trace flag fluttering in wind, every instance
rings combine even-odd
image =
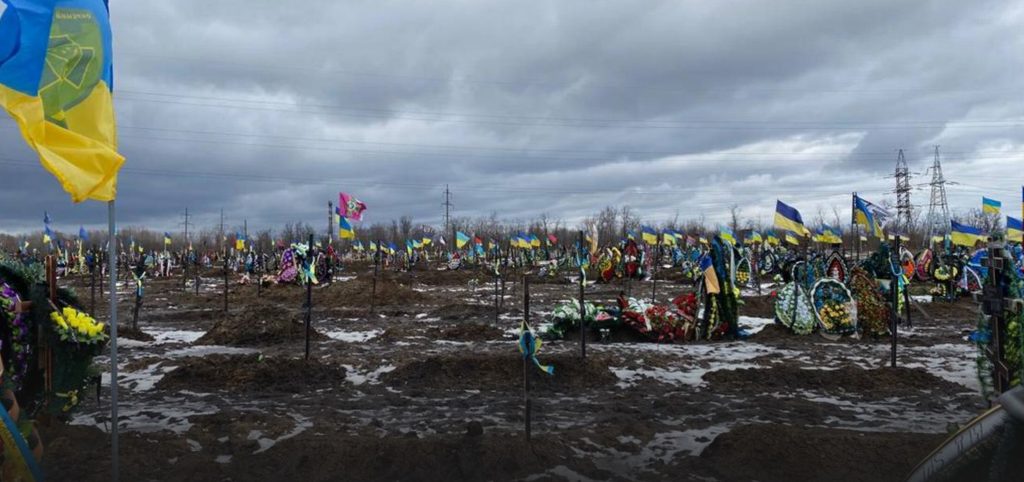
[[[542,364],[536,356],[542,345],[541,339],[535,335],[532,329],[526,322],[522,320],[518,342],[519,349],[524,359],[529,360],[542,371],[550,375],[554,375],[554,367],[549,365]]]
[[[731,245],[735,245],[736,243],[735,235],[732,229],[727,226],[723,226],[720,230],[719,237],[724,241]]]
[[[756,231],[752,231],[750,235],[748,236],[747,241],[751,243],[759,243],[763,242],[763,239],[760,233]]]
[[[652,245],[656,244],[658,239],[656,238],[658,237],[657,233],[654,229],[649,226],[642,226],[641,230],[642,234],[642,239],[644,243]]]
[[[355,232],[353,226],[350,224],[345,216],[339,216],[339,237],[342,239],[355,239]]]
[[[553,234],[548,234],[547,237],[548,246],[557,245],[558,241],[557,237]]]
[[[470,239],[468,235],[460,231],[456,232],[456,248],[459,249],[463,248],[469,241]]]
[[[766,236],[766,239],[769,245],[774,245],[776,246],[780,244],[780,240],[774,231],[769,231]]]
[[[45,169],[55,176],[76,203],[88,199],[110,201],[116,197],[117,173],[125,159],[117,151],[116,130],[112,97],[112,74],[111,33],[106,0],[3,0],[7,7],[0,19],[0,103],[14,119],[27,143],[37,152]]]
[[[164,235],[164,246],[168,246],[172,244],[172,239],[171,235],[167,232],[165,232]]]
[[[991,199],[983,196],[982,201],[982,209],[983,213],[988,214],[994,214],[998,215],[1001,211],[1001,202],[997,200]]]
[[[356,221],[361,221],[363,212],[367,209],[366,204],[347,193],[341,192],[339,195],[339,203],[336,211],[339,216]]]
[[[805,226],[799,211],[777,199],[777,205],[774,220],[774,226],[780,229],[793,232],[793,233],[803,237],[809,236],[810,232]]]
[[[1024,242],[1024,227],[1022,227],[1022,220],[1007,216],[1007,240],[1021,243],[1019,242]]]
[[[881,220],[876,218],[874,210],[871,209],[872,204],[854,194],[853,201],[854,210],[853,213],[854,223],[863,227],[877,238],[882,239],[884,235],[882,228]]]
[[[959,246],[974,247],[976,243],[985,241],[985,236],[980,228],[962,224],[955,221],[951,221],[951,229],[952,227],[951,239],[952,243]]]

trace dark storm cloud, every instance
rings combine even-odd
[[[998,175],[1023,158],[1020,89],[1022,8],[1002,2],[700,2],[329,2],[185,1],[156,3],[112,2],[116,55],[116,96],[122,147],[129,160],[120,183],[120,221],[175,231],[185,206],[208,228],[224,209],[230,225],[271,226],[302,219],[316,226],[326,223],[326,203],[341,189],[356,193],[371,206],[370,220],[385,220],[407,213],[420,222],[438,222],[443,185],[453,186],[458,215],[527,218],[546,212],[571,223],[608,204],[629,204],[653,222],[675,217],[722,222],[730,205],[741,205],[745,218],[767,220],[777,196],[811,214],[846,207],[851,190],[883,200],[898,147],[905,149],[913,172],[925,170],[934,143],[944,146],[947,174],[971,180],[950,190],[951,203],[972,207],[982,191],[1008,199],[1020,180]],[[0,194],[5,229],[37,229],[44,209],[67,228],[103,225],[104,207],[87,203],[71,207],[55,182],[31,163],[34,159],[7,118],[0,122],[1,170],[19,178]]]

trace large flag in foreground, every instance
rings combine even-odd
[[[0,20],[0,104],[15,120],[28,144],[37,151],[44,167],[57,178],[75,203],[90,199],[109,201],[116,197],[117,173],[125,159],[117,152],[116,130],[112,98],[112,62],[109,17],[106,0],[1,0],[8,6]]]

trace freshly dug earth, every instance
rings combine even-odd
[[[255,355],[215,355],[185,358],[181,365],[168,373],[156,384],[157,388],[167,390],[220,390],[254,392],[303,393],[320,388],[336,387],[342,383],[346,375],[345,368],[323,364],[319,361],[287,358],[265,358]]]
[[[131,432],[121,433],[121,480],[155,480],[178,481],[211,480],[321,481],[334,480],[386,481],[401,480],[434,481],[481,480],[519,480],[560,465],[571,465],[576,473],[595,480],[608,480],[612,475],[575,459],[573,443],[555,435],[535,435],[529,444],[520,436],[488,432],[475,436],[384,437],[328,433],[318,437],[308,432],[280,441],[270,452],[253,454],[256,441],[225,435],[226,442],[207,442],[204,431],[219,429],[204,425],[202,419],[187,435],[201,442],[201,451],[196,452],[183,437],[175,437],[167,432],[147,433]],[[109,435],[95,427],[77,426],[58,426],[45,430],[42,437],[48,442],[46,466],[49,480],[106,481],[111,479]],[[207,451],[233,454],[230,464],[216,463]],[[258,428],[243,420],[235,423],[242,433]],[[319,427],[327,432],[331,427]]]
[[[767,295],[762,296],[758,296],[742,297],[743,304],[739,306],[738,313],[743,316],[763,318],[775,318],[775,313],[774,309],[775,303],[775,299]]]
[[[919,461],[945,440],[946,434],[864,432],[816,427],[799,427],[771,424],[741,425],[717,437],[700,456],[701,461],[716,472],[720,480],[773,482],[778,481],[824,481],[835,482],[884,481],[902,481]]]
[[[328,288],[319,291],[314,295],[316,305],[363,307],[368,308],[371,304],[371,299],[376,306],[403,305],[410,305],[416,303],[421,303],[427,299],[426,295],[412,289],[407,285],[390,279],[377,279],[376,293],[374,296],[373,279],[361,277],[354,280],[337,282]]]
[[[147,342],[155,341],[155,338],[150,334],[144,332],[140,329],[134,329],[130,326],[118,326],[118,338],[126,338],[138,341]]]
[[[403,364],[393,371],[383,375],[382,380],[388,385],[395,387],[426,388],[438,389],[521,390],[523,372],[522,359],[517,352],[511,352],[503,357],[479,355],[432,357]],[[541,372],[534,366],[529,367],[533,388],[542,391],[566,391],[585,388],[603,387],[615,384],[618,380],[608,368],[610,361],[606,356],[590,355],[583,364],[577,356],[566,354],[545,356],[541,353],[540,362],[554,366],[554,377]]]
[[[495,309],[493,305],[463,304],[446,304],[432,311],[431,316],[439,318],[443,321],[487,321],[494,320],[495,314]]]
[[[277,304],[265,303],[256,303],[244,307],[242,311],[230,314],[214,324],[212,328],[194,343],[201,345],[258,346],[275,344],[293,340],[304,340],[306,331],[300,315]],[[310,337],[317,340],[324,339],[323,335],[312,328]]]
[[[435,327],[427,330],[426,334],[429,338],[436,339],[454,341],[481,341],[500,340],[506,335],[503,331],[493,326],[475,323],[468,323],[466,324],[460,324],[448,327]]]
[[[937,377],[920,368],[888,367],[867,370],[851,366],[844,366],[834,370],[805,369],[795,365],[776,365],[768,368],[750,368],[731,370],[718,370],[706,373],[702,378],[711,384],[711,389],[717,391],[749,391],[752,386],[767,392],[779,391],[788,393],[794,390],[810,390],[837,393],[877,400],[893,397],[904,397],[925,392],[953,394],[971,391],[966,387]]]

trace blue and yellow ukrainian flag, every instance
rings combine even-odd
[[[985,241],[985,237],[981,229],[976,227],[961,224],[955,221],[951,221],[951,240],[954,245],[970,247],[974,247],[976,243]]]
[[[1001,202],[997,200],[991,199],[983,196],[982,201],[982,209],[983,213],[988,214],[1000,214],[1001,208]]]
[[[705,254],[700,261],[700,269],[703,274],[705,289],[707,294],[717,294],[721,292],[720,283],[713,265],[710,254]]]
[[[746,241],[750,243],[759,243],[763,242],[763,239],[760,233],[756,231],[752,231],[748,237],[747,237]]]
[[[776,246],[780,244],[780,238],[778,237],[774,231],[769,231],[767,234],[766,239],[769,245],[774,245]]]
[[[662,233],[662,244],[666,246],[675,246],[677,239],[676,235],[673,231],[669,229],[665,229]]]
[[[1020,243],[1024,241],[1024,227],[1022,227],[1022,220],[1007,216],[1007,240]]]
[[[726,226],[720,229],[719,235],[721,239],[731,245],[735,245],[736,241],[734,233],[732,229]]]
[[[868,232],[873,233],[875,237],[882,239],[884,236],[880,221],[876,220],[870,208],[869,209],[868,203],[854,193],[854,210],[853,215],[855,224],[859,225],[865,228]]]
[[[347,239],[354,240],[356,235],[353,227],[347,219],[347,218],[339,215],[339,235],[340,239]]]
[[[805,237],[810,235],[810,231],[805,226],[798,210],[782,202],[777,200],[777,205],[774,220],[774,226],[782,230],[791,232],[800,236]]]
[[[642,232],[642,239],[644,243],[652,245],[656,244],[658,240],[657,238],[658,236],[656,231],[652,228],[648,226],[643,226],[641,230]]]
[[[171,236],[168,232],[164,232],[164,246],[168,246],[172,244],[172,240]]]
[[[534,234],[530,234],[529,241],[529,243],[530,247],[535,248],[540,248],[541,246],[541,242],[539,238]]]
[[[469,236],[459,230],[456,234],[456,249],[462,249],[469,240]]]
[[[117,174],[125,159],[118,153],[112,94],[112,45],[108,10],[105,0],[3,0],[7,7],[0,19],[0,104],[15,120],[25,140],[37,152],[44,167],[57,178],[75,203],[90,199],[109,201],[116,197]]]

